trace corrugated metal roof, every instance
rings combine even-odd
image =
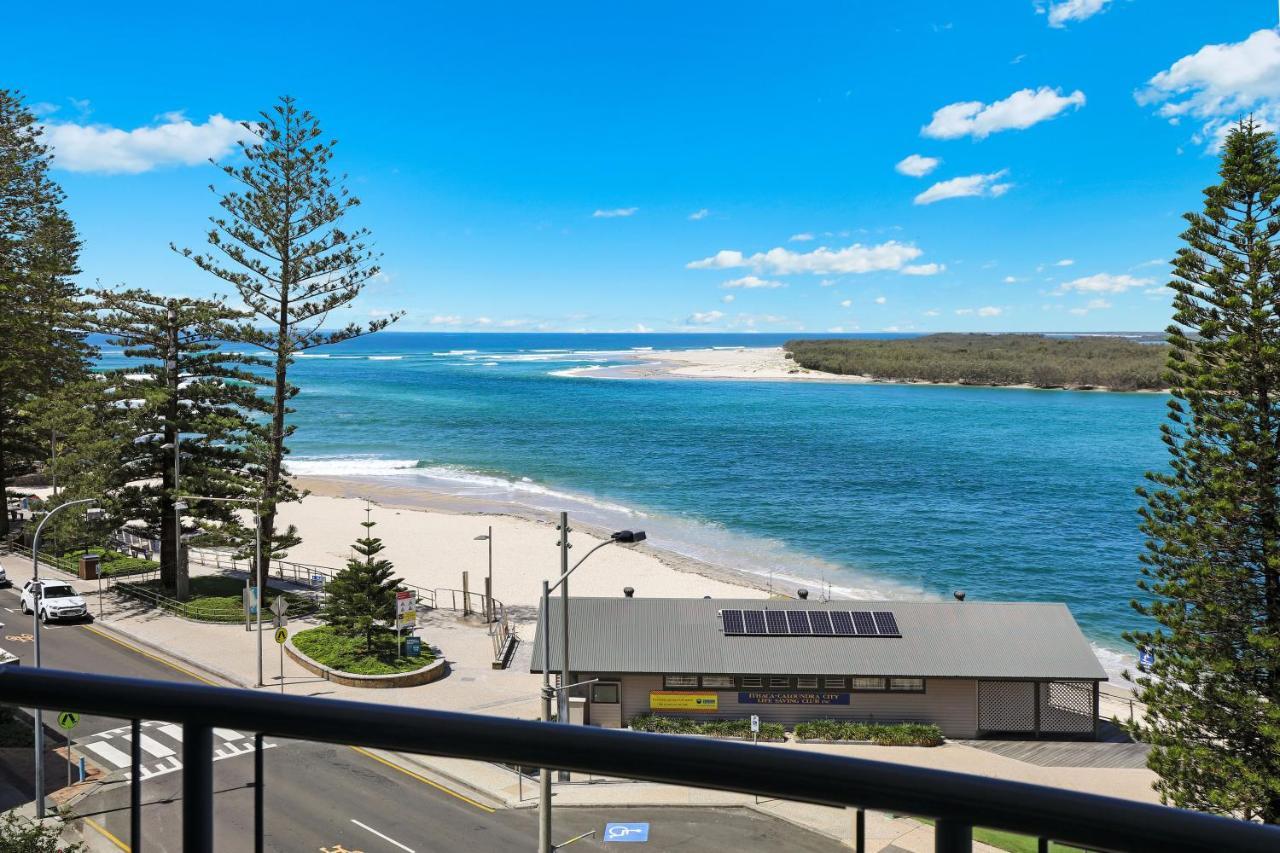
[[[810,602],[745,599],[572,598],[570,604],[570,662],[575,673],[784,674],[1065,679],[1106,679],[1106,675],[1067,607],[1060,603],[853,601]],[[885,610],[894,612],[902,637],[770,636],[724,636],[719,611],[729,609]],[[561,604],[555,597],[550,601],[551,671],[561,670]],[[540,627],[534,641],[531,672],[542,672],[542,633]]]

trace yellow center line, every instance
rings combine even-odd
[[[439,790],[488,813],[493,813],[497,810],[492,808],[438,783],[383,758],[361,747],[355,746],[350,746],[354,751],[402,773],[416,780]]]
[[[151,653],[128,642],[113,636],[108,633],[89,625],[80,625],[83,629],[119,645],[135,653],[162,664],[210,686],[222,686],[215,682],[158,655]]]
[[[124,842],[104,827],[92,819],[84,816],[82,820],[87,824],[114,844],[117,848],[126,853],[131,853],[131,847]]]

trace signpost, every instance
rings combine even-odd
[[[1138,661],[1139,669],[1144,672],[1148,672],[1155,662],[1155,655],[1154,651],[1147,649],[1140,649]]]
[[[279,681],[282,695],[285,690],[285,685],[283,668],[284,644],[288,636],[287,623],[288,600],[282,595],[277,595],[270,608],[275,617],[273,621],[276,628],[275,640],[279,646],[279,660],[280,670]]]
[[[409,636],[404,640],[405,652],[405,656],[410,657],[419,657],[421,654],[421,637]]]
[[[400,638],[402,629],[407,626],[411,628],[417,624],[416,594],[409,590],[396,590],[396,628],[398,642]]]
[[[753,737],[753,744],[758,744],[758,736],[760,729],[760,716],[752,714],[750,718],[750,727]]]
[[[66,733],[67,786],[69,787],[72,783],[72,744],[71,731],[78,725],[79,719],[79,715],[74,712],[65,711],[58,714],[58,724]]]
[[[606,823],[603,842],[635,843],[647,843],[649,832],[649,823],[645,822],[638,823]]]

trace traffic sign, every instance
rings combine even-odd
[[[644,843],[648,842],[649,823],[610,823],[606,824],[603,841],[608,842]]]
[[[286,641],[288,637],[288,629],[284,627],[279,627],[275,633],[275,641],[279,644],[283,645]]]
[[[760,716],[752,714],[750,718],[750,731],[757,734],[760,730]]]
[[[396,626],[398,630],[406,626],[412,626],[417,624],[417,617],[416,596],[414,592],[407,590],[398,590],[396,594]]]
[[[1147,649],[1140,649],[1139,654],[1138,662],[1140,670],[1147,671],[1155,662],[1155,655],[1154,651]]]
[[[269,609],[278,617],[284,617],[288,610],[289,606],[287,599],[282,595],[277,595]]]
[[[79,717],[78,713],[65,711],[58,714],[58,723],[61,728],[67,731],[74,729],[78,725]]]

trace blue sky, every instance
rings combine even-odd
[[[343,320],[404,308],[403,329],[475,330],[1048,331],[1155,330],[1169,321],[1164,284],[1185,211],[1196,207],[1217,166],[1213,148],[1224,124],[1249,109],[1269,123],[1280,117],[1280,47],[1275,0],[1081,0],[795,4],[591,3],[452,5],[386,4],[376,13],[318,0],[301,11],[267,4],[245,13],[194,13],[184,4],[130,4],[130,15],[99,3],[62,3],[54,37],[16,40],[0,58],[0,85],[19,88],[44,116],[72,213],[85,238],[84,281],[147,287],[161,293],[206,294],[220,289],[167,245],[201,247],[218,175],[205,158],[227,159],[237,126],[287,92],[316,114],[339,143],[337,162],[364,203],[353,218],[373,231],[385,271]],[[49,33],[45,15],[30,3],[6,13],[17,32]]]

